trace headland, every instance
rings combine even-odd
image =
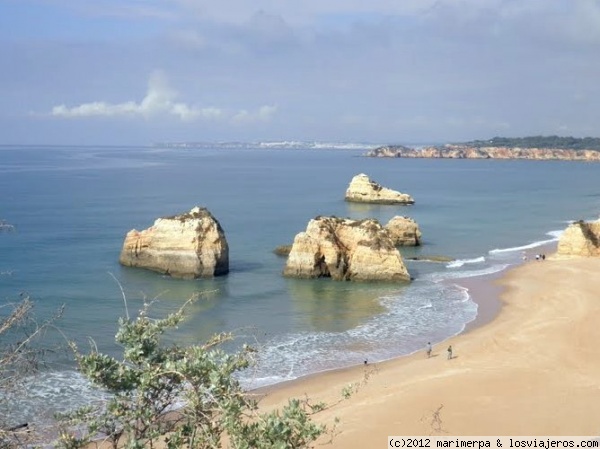
[[[588,161],[593,162],[600,161],[600,139],[594,138],[581,138],[550,136],[535,136],[523,138],[509,138],[497,137],[487,140],[479,140],[462,143],[450,143],[443,145],[426,146],[413,148],[401,145],[388,145],[369,150],[365,155],[369,157],[414,158],[478,159],[510,159]]]

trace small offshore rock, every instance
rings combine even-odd
[[[362,173],[353,177],[345,194],[345,200],[351,202],[355,202],[381,204],[401,204],[405,205],[414,204],[414,200],[410,195],[393,190],[382,186],[374,181],[370,180],[367,175]]]
[[[408,257],[404,258],[407,260],[416,261],[423,261],[440,263],[444,263],[453,262],[455,259],[445,256],[438,256],[434,255],[430,256],[423,255],[425,256],[416,256]]]
[[[281,245],[276,247],[272,252],[278,256],[284,257],[287,257],[291,251],[293,245]]]
[[[420,246],[422,235],[419,226],[415,220],[409,217],[401,216],[394,216],[385,226],[385,227],[396,246]]]

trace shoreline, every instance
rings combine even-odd
[[[557,249],[558,241],[548,242],[521,252],[527,259],[515,264],[509,266],[505,269],[493,274],[461,279],[458,280],[457,284],[469,289],[469,292],[474,292],[471,296],[473,301],[478,305],[478,312],[476,318],[470,322],[465,324],[465,329],[455,336],[467,333],[492,322],[500,313],[504,304],[502,297],[505,288],[501,284],[504,277],[512,270],[517,269],[528,262],[535,261],[535,254],[544,254],[548,257],[553,257]]]
[[[497,318],[501,311],[503,306],[502,294],[505,288],[498,284],[510,271],[519,267],[527,262],[523,261],[509,266],[499,272],[477,276],[456,279],[446,282],[454,284],[467,289],[471,300],[476,303],[478,307],[476,317],[471,321],[466,323],[464,328],[456,334],[448,337],[435,344],[439,345],[448,340],[473,331],[490,323]],[[272,393],[281,388],[285,388],[319,376],[331,375],[365,369],[363,364],[353,364],[353,365],[328,369],[321,371],[300,376],[298,378],[286,380],[272,384],[250,389],[249,393],[261,397]],[[527,261],[534,261],[535,254],[541,252],[547,255],[554,255],[558,241],[554,241],[536,246],[523,252],[527,257]],[[373,366],[410,357],[425,351],[425,344],[422,349],[406,354],[399,355],[374,363],[369,366]]]
[[[509,271],[520,265],[514,265],[496,273],[461,279],[457,283],[455,279],[451,283],[467,289],[471,300],[478,305],[477,316],[471,321],[465,324],[464,328],[458,333],[448,337],[434,345],[440,345],[452,338],[468,333],[493,321],[501,311],[502,306],[501,293],[503,288],[494,284]],[[273,394],[279,390],[289,388],[317,378],[349,374],[355,375],[358,370],[362,374],[365,369],[365,364],[354,364],[347,366],[332,368],[300,376],[294,379],[286,380],[272,384],[250,389],[248,393],[261,397]],[[422,349],[406,354],[394,356],[384,360],[367,364],[366,369],[411,357],[425,352],[425,345]],[[485,299],[482,298],[486,292]]]
[[[499,290],[502,306],[495,317],[434,346],[434,356],[428,361],[424,351],[378,363],[315,374],[257,391],[264,395],[261,406],[267,409],[281,405],[291,397],[309,397],[317,401],[336,402],[340,397],[341,388],[350,384],[359,386],[352,397],[317,416],[318,422],[331,423],[336,416],[342,421],[337,427],[341,432],[334,440],[332,447],[349,448],[369,447],[376,440],[384,441],[389,434],[430,435],[437,432],[448,435],[597,435],[600,412],[600,360],[595,357],[595,343],[600,337],[600,330],[595,322],[595,312],[600,313],[600,301],[595,300],[600,284],[593,275],[600,270],[600,259],[563,258],[554,255],[541,262],[530,260],[509,268],[491,282]],[[451,344],[455,350],[455,358],[446,361],[445,344]],[[441,428],[433,425],[436,412]]]

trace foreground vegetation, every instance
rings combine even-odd
[[[5,411],[9,409],[8,403],[26,387],[25,382],[28,377],[37,371],[43,363],[46,352],[57,349],[38,344],[46,332],[62,314],[62,309],[58,310],[55,315],[42,322],[37,321],[33,312],[33,302],[27,294],[22,293],[19,301],[0,304],[0,411],[0,449],[8,449],[26,447],[32,447],[37,437],[34,429],[30,428],[29,423],[15,423],[10,421],[11,417]]]
[[[101,408],[85,407],[63,418],[63,426],[58,447],[72,449],[85,447],[92,439],[103,438],[112,448],[123,447],[129,449],[153,448],[163,444],[166,448],[220,448],[226,440],[229,447],[240,449],[259,448],[305,448],[327,431],[326,426],[313,423],[309,416],[325,408],[325,404],[312,404],[307,400],[291,400],[284,408],[268,413],[258,413],[257,401],[244,392],[234,375],[249,366],[252,349],[246,346],[237,354],[227,354],[219,346],[232,337],[227,334],[218,334],[205,344],[186,347],[161,345],[161,337],[165,331],[177,327],[184,318],[183,308],[163,319],[150,319],[146,305],[135,319],[121,319],[116,339],[123,348],[123,361],[100,353],[94,347],[89,354],[83,355],[74,347],[82,375],[113,394],[112,398]],[[76,434],[83,424],[87,428],[81,435]]]
[[[83,353],[71,343],[80,372],[93,383],[111,394],[111,399],[99,406],[88,406],[58,417],[56,448],[77,449],[86,447],[91,443],[99,443],[101,447],[135,449],[163,447],[168,449],[183,448],[286,449],[310,447],[320,437],[333,436],[336,428],[313,422],[312,416],[330,407],[323,403],[315,403],[308,399],[292,399],[283,407],[270,412],[259,412],[257,400],[242,389],[235,374],[250,366],[254,351],[245,345],[238,353],[227,353],[221,349],[222,344],[232,338],[230,334],[218,334],[204,344],[183,347],[162,342],[165,332],[175,328],[182,322],[188,301],[182,308],[164,318],[150,318],[148,304],[133,318],[120,319],[116,340],[123,349],[122,360],[100,353],[93,343],[89,353]],[[31,347],[33,340],[48,324],[32,326],[33,332],[25,332],[24,338],[8,337],[29,326],[33,304],[29,298],[24,298],[0,317],[0,399],[10,400],[10,394],[38,362],[39,353]],[[31,447],[41,439],[33,426],[10,428],[0,417],[0,449]],[[354,385],[343,391],[339,401],[350,396]]]
[[[581,138],[554,136],[534,136],[518,138],[501,137],[497,137],[487,140],[476,140],[463,143],[462,145],[481,147],[508,147],[531,148],[566,149],[579,150],[600,150],[600,138],[589,137]]]

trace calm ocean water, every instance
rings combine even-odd
[[[91,337],[102,351],[119,354],[114,340],[117,318],[125,314],[121,292],[111,273],[123,284],[132,314],[146,299],[159,298],[153,309],[157,315],[176,308],[192,295],[200,292],[203,298],[189,309],[189,321],[172,337],[183,343],[201,342],[219,330],[235,332],[237,343],[248,341],[260,349],[256,367],[242,376],[248,387],[267,385],[314,372],[407,354],[422,349],[427,341],[438,342],[461,331],[477,315],[477,307],[466,289],[456,284],[457,279],[494,273],[520,261],[522,247],[533,248],[556,237],[571,219],[597,219],[600,208],[600,165],[571,162],[377,159],[360,157],[360,150],[234,148],[174,149],[148,148],[0,147],[0,218],[14,225],[17,231],[0,233],[0,304],[17,299],[25,291],[35,300],[37,316],[43,319],[63,304],[67,308],[58,326],[66,336],[84,346]],[[316,215],[334,215],[355,218],[373,217],[385,222],[395,215],[410,215],[422,226],[424,246],[402,250],[403,256],[442,255],[457,259],[447,264],[406,261],[414,282],[408,285],[338,283],[327,280],[294,280],[281,277],[284,260],[271,253],[276,246],[289,243]],[[145,229],[158,217],[186,211],[196,205],[206,206],[220,220],[230,244],[231,274],[212,280],[173,280],[154,273],[119,266],[118,257],[125,233],[132,228]],[[54,411],[67,409],[86,400],[102,397],[79,378],[67,354],[57,353],[53,370],[31,378],[31,386],[23,397],[13,399],[13,421],[49,419]],[[359,205],[343,202],[344,192],[352,176],[362,172],[386,186],[411,194],[417,202],[413,207]],[[47,341],[59,338],[50,334]]]

